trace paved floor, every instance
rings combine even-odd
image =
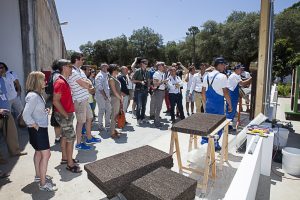
[[[0,166],[2,171],[11,171],[11,176],[7,179],[0,181],[0,199],[10,200],[21,199],[34,199],[38,200],[49,199],[102,199],[106,199],[106,195],[102,192],[88,180],[85,171],[81,174],[73,174],[67,171],[64,165],[60,165],[61,154],[58,145],[54,145],[54,132],[51,126],[49,132],[52,154],[49,163],[48,174],[54,177],[53,182],[58,186],[58,192],[39,192],[37,184],[33,182],[34,172],[34,167],[32,159],[34,152],[30,144],[28,144],[28,135],[26,130],[20,130],[19,134],[22,147],[28,152],[28,155],[18,158],[10,158],[8,164]],[[162,115],[162,121],[166,124],[160,129],[156,129],[151,123],[143,126],[136,126],[136,120],[132,119],[130,114],[127,112],[127,119],[131,124],[122,131],[127,134],[117,140],[112,140],[106,132],[101,133],[102,143],[94,145],[92,152],[73,151],[76,158],[80,160],[80,165],[83,169],[84,164],[125,151],[147,144],[167,152],[169,148],[170,134],[168,130],[170,123],[168,123],[169,116]],[[209,182],[208,194],[204,195],[198,189],[196,199],[222,199],[225,194],[242,158],[242,154],[231,152],[229,159],[229,163],[224,166],[222,171],[218,170],[218,180]],[[279,199],[280,195],[276,194],[281,190],[282,195],[290,194],[291,196],[298,194],[296,188],[300,186],[298,181],[282,178],[273,178],[273,174],[269,182],[266,186],[270,190],[264,190],[261,194],[258,199]],[[183,153],[182,157],[186,165],[188,160],[194,163],[201,163],[205,150],[205,146],[200,146],[200,148],[189,153]],[[187,152],[188,146],[188,135],[183,134],[179,134],[179,140],[182,148],[182,152]],[[192,174],[189,176],[201,181],[201,176]],[[300,127],[298,122],[295,127],[300,134]],[[173,171],[178,171],[175,159]],[[276,164],[276,170],[280,171],[281,166]],[[287,199],[300,199],[295,196]],[[93,134],[98,135],[98,131],[93,131]],[[5,149],[2,144],[2,150]],[[164,105],[163,111],[166,109]],[[279,189],[284,188],[289,190]]]

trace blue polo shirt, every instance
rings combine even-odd
[[[10,108],[9,103],[9,101],[8,101],[6,96],[7,92],[4,80],[1,76],[0,78],[0,108],[3,109],[8,109]]]

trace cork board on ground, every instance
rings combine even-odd
[[[94,162],[86,165],[85,164],[84,168],[87,172],[89,180],[91,181],[109,197],[112,197],[126,189],[130,184],[132,182],[145,175],[162,166],[169,168],[173,168],[173,159],[171,155],[149,146],[144,146],[135,149],[111,156]]]
[[[179,174],[163,167],[161,167],[150,173],[133,182],[122,194],[129,200],[179,200],[192,200],[195,198],[196,192],[197,181],[181,174]]]

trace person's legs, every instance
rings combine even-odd
[[[42,155],[40,151],[35,151],[33,161],[34,159],[34,163],[35,169],[36,177],[40,177],[40,164],[42,157]]]
[[[151,95],[150,104],[150,118],[152,119],[154,117],[155,113],[154,111],[155,107],[155,101],[154,94]]]
[[[146,106],[147,102],[147,98],[148,94],[147,91],[143,91],[142,93],[142,97],[141,102],[142,100],[141,104],[142,102],[141,116],[142,121],[145,117]]]
[[[171,106],[169,97],[169,93],[166,89],[165,91],[165,97],[164,95],[165,103],[167,108],[167,112],[169,112],[171,108]]]
[[[176,102],[177,106],[177,107],[179,111],[180,117],[180,119],[184,119],[185,118],[183,109],[182,100],[182,94],[177,94],[177,99],[176,97],[177,103]]]
[[[123,97],[123,110],[125,114],[127,111],[129,96],[130,95],[127,95]]]
[[[201,98],[201,93],[195,92],[195,97],[196,111],[197,113],[201,113],[201,101],[200,96]]]
[[[82,129],[84,124],[87,120],[87,108],[88,104],[87,100],[83,100],[85,101],[77,102],[79,101],[74,101],[75,111],[77,121],[76,126],[76,132],[77,140],[77,144],[80,144],[82,141]]]
[[[50,150],[51,149],[46,149],[48,150],[44,150],[40,151],[41,155],[41,159],[39,164],[40,178],[40,184],[41,186],[45,185],[46,181],[46,175],[48,164],[49,159],[51,155]]]
[[[135,93],[136,101],[136,114],[137,120],[141,120],[142,103],[142,95],[141,91],[137,91],[136,89]]]
[[[69,141],[66,141],[66,151],[67,161],[67,165],[71,167],[74,166],[73,155],[73,150],[74,142],[72,141],[73,142]]]
[[[175,121],[175,111],[174,113],[175,108],[176,98],[176,94],[169,93],[170,107],[171,105],[170,112],[172,122]]]
[[[87,101],[86,104],[86,124],[85,122],[86,132],[87,138],[90,139],[92,138],[91,131],[92,126],[93,114],[91,109]]]
[[[57,139],[61,137],[61,127],[57,126],[58,127],[54,127],[55,137]]]
[[[105,108],[106,103],[102,95],[97,94],[95,97],[98,107],[98,120],[99,128],[102,128],[103,126],[103,118],[105,111],[106,106]]]
[[[157,90],[156,93],[157,93],[156,97],[157,99],[155,107],[155,122],[157,123],[159,122],[160,112],[162,108],[163,101],[165,96],[165,91],[163,91]]]
[[[61,142],[60,140],[61,145],[62,159],[63,160],[67,160],[67,150],[66,147],[67,149],[66,144],[67,146],[66,138],[65,137],[61,137]]]
[[[105,126],[106,128],[110,127],[110,119],[112,110],[111,103],[109,100],[106,100],[105,103]]]
[[[193,115],[194,111],[194,102],[191,102],[191,112]]]
[[[116,118],[119,112],[120,108],[120,101],[119,99],[115,97],[111,97],[111,101],[112,111],[111,118],[110,131],[112,136],[115,135],[116,123]]]

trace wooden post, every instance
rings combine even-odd
[[[173,132],[175,141],[175,145],[177,158],[179,170],[180,174],[182,171],[182,162],[181,158],[180,149],[178,137],[178,133],[177,132]]]
[[[174,149],[174,144],[175,140],[174,137],[174,133],[172,130],[171,135],[170,147],[169,154],[172,155],[173,155]]]
[[[192,136],[194,137],[194,149],[197,149],[198,148],[197,141],[197,135]]]
[[[259,37],[259,43],[258,64],[257,80],[256,95],[255,116],[256,116],[260,113],[264,113],[264,106],[265,94],[265,78],[267,70],[268,56],[269,31],[270,6],[270,1],[272,0],[261,0],[260,22]]]
[[[193,136],[194,135],[190,134],[189,144],[188,148],[188,152],[190,152],[192,150]]]

